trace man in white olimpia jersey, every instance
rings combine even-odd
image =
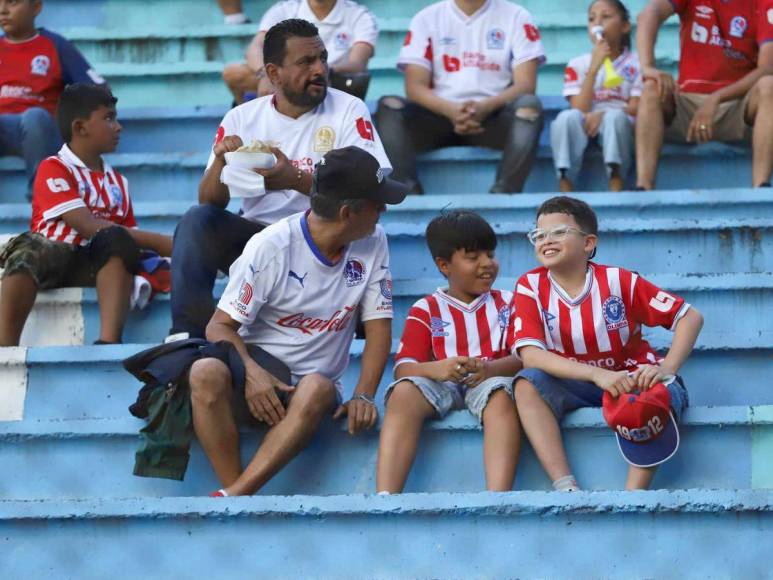
[[[522,191],[535,157],[543,122],[542,105],[536,96],[537,68],[545,59],[539,31],[528,11],[509,0],[442,0],[423,9],[413,18],[398,59],[398,68],[404,72],[406,99],[388,95],[380,100],[376,120],[385,148],[394,168],[394,178],[407,183],[415,194],[424,193],[416,174],[416,155],[421,152],[453,145],[481,146],[504,150],[491,193],[513,193]]]
[[[348,146],[356,146],[369,152],[378,160],[385,175],[392,170],[367,108],[361,100],[327,86],[327,50],[314,25],[304,20],[290,19],[273,26],[266,34],[264,46],[266,69],[276,90],[275,94],[256,99],[229,111],[218,128],[208,166],[199,186],[199,205],[192,208],[184,215],[176,230],[172,259],[172,334],[186,334],[192,337],[203,337],[205,327],[214,310],[212,293],[217,271],[226,272],[254,234],[281,219],[308,208],[312,169],[327,151]],[[222,183],[226,153],[254,140],[274,142],[277,164],[270,170],[255,170],[264,177],[265,191],[261,192]],[[232,197],[243,197],[242,210],[238,216],[226,210]]]
[[[377,222],[386,205],[399,203],[405,198],[405,186],[386,177],[376,158],[362,149],[352,146],[327,152],[315,168],[311,209],[285,218],[254,236],[231,268],[228,285],[206,330],[207,339],[213,342],[224,340],[233,343],[244,364],[246,377],[243,393],[233,381],[228,365],[213,357],[195,362],[190,373],[194,429],[223,487],[214,496],[246,495],[254,493],[305,447],[324,417],[338,405],[334,418],[348,414],[350,434],[375,426],[378,416],[374,398],[391,347],[392,284],[386,235]],[[242,470],[235,413],[246,407],[254,418],[270,427],[258,451],[246,469]],[[366,341],[360,377],[350,400],[343,404],[340,380],[348,364],[358,306],[365,326]],[[287,385],[259,365],[267,356],[288,366],[290,378]]]

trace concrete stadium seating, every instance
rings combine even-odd
[[[122,359],[164,338],[169,326],[169,297],[159,295],[146,310],[130,313],[123,346],[90,346],[99,331],[95,290],[67,289],[41,293],[20,347],[0,351],[0,578],[78,577],[297,577],[758,578],[770,576],[768,535],[773,529],[773,392],[768,381],[773,368],[773,324],[765,309],[773,296],[772,197],[751,189],[749,147],[710,145],[693,148],[666,146],[656,193],[580,193],[598,212],[602,232],[598,261],[633,268],[662,287],[681,294],[705,314],[706,326],[683,372],[692,405],[684,417],[680,452],[657,473],[654,492],[622,492],[625,466],[599,410],[581,410],[563,422],[572,469],[588,492],[554,493],[526,443],[513,493],[484,493],[481,429],[465,410],[428,424],[404,496],[373,496],[378,430],[352,439],[341,425],[328,422],[306,451],[255,497],[223,499],[200,497],[219,486],[199,446],[193,445],[188,473],[183,483],[131,476],[140,423],[127,413],[140,384],[120,368]],[[169,234],[192,203],[215,130],[231,99],[219,79],[223,64],[238,60],[257,25],[225,26],[214,0],[46,0],[40,23],[71,37],[115,89],[124,130],[120,149],[108,160],[128,176],[140,225]],[[446,207],[470,207],[482,213],[499,233],[500,288],[512,289],[516,277],[536,264],[524,234],[533,223],[535,208],[556,189],[546,125],[567,104],[559,95],[566,61],[589,48],[585,27],[587,2],[522,0],[540,26],[549,61],[540,71],[538,90],[548,115],[538,159],[524,196],[486,195],[499,158],[497,152],[455,147],[422,156],[419,171],[428,195],[408,200],[382,216],[392,254],[396,311],[393,352],[409,305],[442,283],[424,246],[426,221]],[[366,0],[382,27],[368,102],[372,109],[380,95],[403,92],[394,62],[412,14],[432,1]],[[26,230],[30,215],[22,164],[18,159],[0,158],[0,238]],[[678,58],[676,22],[670,21],[661,33],[657,55],[661,66],[674,68]],[[603,191],[606,180],[596,151],[588,154],[583,191]],[[361,367],[362,342],[355,341],[343,383],[348,397]],[[245,460],[253,453],[264,431],[243,430]],[[273,0],[244,0],[253,23]],[[646,334],[658,349],[668,348],[670,333],[658,328]],[[626,2],[635,16],[647,0]],[[377,399],[391,378],[391,358]],[[220,279],[214,293],[219,297],[226,280]]]

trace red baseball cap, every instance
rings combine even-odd
[[[653,467],[670,459],[678,449],[680,437],[676,422],[670,409],[670,395],[666,385],[659,383],[647,391],[639,391],[614,397],[606,391],[603,396],[602,411],[607,424],[614,430],[621,453],[629,464],[640,467]]]

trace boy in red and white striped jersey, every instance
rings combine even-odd
[[[409,311],[395,363],[395,380],[386,391],[386,414],[381,432],[377,472],[377,488],[380,493],[397,493],[402,491],[415,456],[423,424],[426,419],[443,417],[452,410],[467,408],[484,424],[484,458],[487,490],[509,491],[513,484],[520,445],[520,427],[513,399],[513,377],[522,365],[509,351],[514,337],[511,312],[512,293],[492,289],[499,269],[495,254],[497,240],[493,229],[482,217],[472,211],[451,211],[436,217],[427,227],[426,238],[437,267],[448,281],[448,288],[442,288],[416,302]]]
[[[101,322],[99,343],[120,343],[133,285],[133,275],[139,268],[140,249],[152,250],[163,256],[171,255],[172,237],[138,230],[133,212],[126,179],[102,160],[102,155],[114,151],[119,141],[121,127],[116,118],[116,100],[106,87],[75,83],[64,90],[57,111],[57,122],[66,143],[57,154],[44,160],[39,166],[33,188],[33,213],[29,231],[14,238],[5,246],[0,257],[0,266],[4,267],[0,297],[0,346],[17,345],[39,289],[86,286],[97,286]]]
[[[518,375],[515,386],[517,406],[524,430],[544,468],[558,490],[580,489],[569,468],[561,438],[559,423],[566,413],[582,407],[601,407],[604,390],[615,397],[636,391],[645,391],[660,383],[667,385],[672,409],[677,420],[687,403],[687,393],[677,373],[691,352],[703,323],[701,314],[679,297],[661,290],[634,272],[589,261],[595,254],[598,228],[595,213],[584,201],[562,196],[547,200],[537,211],[537,227],[528,234],[542,266],[525,274],[518,280],[514,302],[516,312],[514,349],[526,367]],[[642,337],[642,325],[666,327],[674,332],[672,345],[665,358],[656,353]],[[641,467],[631,464],[625,489],[646,489],[651,481],[656,467]]]

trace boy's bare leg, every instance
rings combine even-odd
[[[2,281],[2,286],[0,290],[0,346],[18,346],[25,323],[34,305],[37,292],[37,286],[32,276],[26,273],[20,272],[6,276]]]
[[[258,79],[255,73],[245,64],[236,63],[227,65],[224,69],[222,75],[224,81],[231,92],[237,104],[243,103],[243,95],[248,92],[258,93]]]
[[[268,431],[253,459],[238,479],[225,489],[229,496],[253,494],[264,485],[283,467],[301,451],[303,450],[316,432],[324,416],[331,411],[336,400],[336,390],[333,382],[320,374],[312,374],[305,377],[299,382],[288,405],[286,417]]]
[[[242,472],[242,468],[239,450],[239,441],[238,430],[233,416],[231,375],[227,366],[218,359],[209,358],[196,361],[191,368],[189,381],[191,389],[191,397],[194,431],[221,484],[226,487],[234,483]]]
[[[560,427],[555,416],[550,408],[530,382],[524,379],[519,379],[516,383],[516,394],[515,399],[519,417],[524,430],[543,468],[551,480],[555,481],[571,474],[561,437]]]
[[[625,489],[628,490],[641,490],[648,489],[656,472],[657,467],[645,468],[630,466],[629,467]]]
[[[517,411],[512,397],[505,391],[501,389],[492,394],[483,412],[484,450],[484,462],[486,478],[486,488],[490,491],[510,491],[514,483],[516,468],[520,451],[521,435],[521,429]]]
[[[423,425],[426,419],[436,416],[436,412],[417,387],[409,381],[402,381],[395,386],[388,399],[385,416],[381,431],[377,465],[377,480],[376,484],[378,492],[400,493],[403,489],[415,457]]]
[[[753,146],[752,182],[753,187],[758,187],[764,183],[770,183],[773,166],[773,77],[766,76],[759,79],[753,88],[748,107],[748,115],[753,121],[753,136],[752,140]]]
[[[218,0],[218,3],[224,15],[238,14],[242,12],[242,5],[241,0]]]
[[[644,87],[638,108],[635,131],[637,180],[636,186],[649,190],[654,189],[656,176],[665,127],[664,118],[664,105],[661,99],[657,83],[653,79],[644,82]]]
[[[123,261],[119,256],[112,256],[98,273],[96,277],[96,286],[100,315],[100,340],[109,343],[121,343],[122,333],[129,308],[133,282],[132,274],[127,271]]]

